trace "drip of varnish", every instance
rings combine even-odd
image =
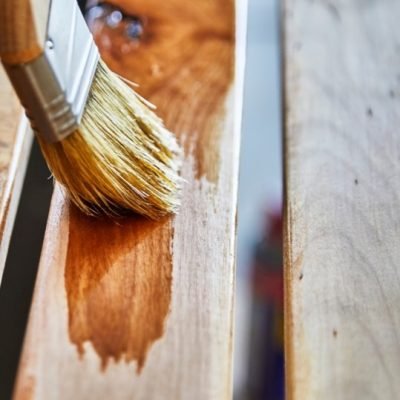
[[[115,72],[141,85],[136,90],[157,106],[157,112],[165,121],[168,128],[179,136],[184,136],[185,154],[193,153],[198,178],[204,176],[213,183],[218,179],[220,125],[216,124],[223,109],[228,89],[232,85],[234,64],[234,2],[230,0],[205,0],[194,2],[171,0],[164,2],[157,0],[116,0],[89,8],[86,16],[103,58]],[[101,359],[102,369],[106,367],[110,359],[130,361],[136,360],[139,370],[143,367],[147,353],[153,343],[162,336],[171,300],[172,274],[172,246],[173,232],[171,219],[155,222],[134,218],[117,221],[95,219],[83,216],[72,208],[65,280],[68,303],[70,338],[83,356],[85,342],[90,342]]]
[[[68,305],[69,335],[81,355],[84,355],[84,342],[90,341],[101,360],[102,369],[105,369],[109,360],[130,362],[136,360],[139,372],[144,364],[147,352],[153,343],[163,335],[164,321],[168,313],[171,299],[172,271],[172,258],[169,245],[171,228],[169,219],[157,223],[136,216],[117,221],[87,217],[71,206],[69,222],[69,237],[65,278]]]

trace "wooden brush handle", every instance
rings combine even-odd
[[[48,17],[50,0],[0,0],[0,56],[3,63],[10,64],[19,64],[31,61],[39,56],[43,51],[46,38],[46,29]]]

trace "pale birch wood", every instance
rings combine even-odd
[[[137,361],[109,361],[105,369],[101,369],[102,361],[90,340],[83,344],[84,354],[80,356],[71,338],[70,321],[77,315],[69,315],[69,304],[66,290],[67,258],[71,248],[71,210],[59,187],[54,192],[40,265],[14,395],[14,399],[67,400],[105,399],[166,400],[207,400],[232,398],[232,346],[234,289],[235,239],[238,163],[244,65],[246,2],[239,0],[237,4],[235,75],[224,97],[222,110],[212,110],[211,117],[216,118],[215,130],[199,121],[197,107],[185,108],[186,118],[181,139],[190,141],[191,127],[203,127],[195,135],[210,134],[220,137],[211,146],[197,141],[197,147],[185,152],[182,174],[186,181],[181,212],[173,219],[173,240],[171,244],[172,264],[172,296],[168,314],[164,320],[164,334],[150,346],[141,371],[137,372]],[[108,271],[98,283],[105,286],[104,297],[115,291],[112,283],[118,281],[118,270],[130,268],[154,268],[147,264],[153,253],[165,245],[165,239],[161,235],[158,243],[153,243],[155,233],[151,233],[113,261]],[[206,173],[199,176],[196,155],[199,151],[206,153],[217,151],[218,156],[209,179]],[[175,113],[174,101],[179,94],[175,90],[169,106],[159,107],[167,119],[173,121],[168,126],[174,130]],[[220,66],[211,58],[206,65],[209,70],[218,73]],[[205,35],[204,44],[213,46],[222,39]],[[141,288],[151,285],[155,282],[140,282],[140,271],[135,284]],[[208,90],[198,94],[206,97],[213,94],[213,86],[202,86]],[[215,18],[230,18],[229,15],[208,16],[203,20],[208,23]],[[190,77],[190,58],[181,70]],[[147,7],[147,2],[126,2],[127,5]],[[140,331],[142,326],[138,326],[131,332],[120,332],[120,337]],[[136,78],[143,83],[145,72]],[[200,118],[208,119],[211,114],[203,113]],[[130,318],[131,310],[126,309],[126,319]],[[135,293],[130,300],[135,308]],[[110,233],[109,243],[115,240]],[[160,285],[163,272],[160,267]],[[164,230],[155,223],[156,229]],[[92,331],[94,336],[102,333]],[[82,261],[87,256],[82,252]],[[189,10],[193,7],[185,3]],[[197,90],[201,87],[195,82]],[[150,94],[150,99],[157,97]]]
[[[0,282],[1,282],[11,234],[24,178],[32,142],[32,135],[25,117],[21,117],[21,108],[18,100],[2,67],[0,65]]]
[[[350,0],[328,1],[286,0],[284,15],[285,48],[286,198],[285,276],[286,282],[286,358],[288,398],[293,400],[366,399],[398,399],[400,392],[398,373],[400,369],[400,210],[399,206],[400,180],[400,32],[399,28],[400,4],[397,0],[366,1]]]

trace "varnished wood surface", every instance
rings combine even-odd
[[[161,2],[157,0],[138,1],[126,0],[114,0],[110,2],[117,5],[129,15],[140,17],[143,23],[143,37],[137,41],[128,40],[115,29],[99,25],[94,25],[95,36],[105,59],[113,70],[139,84],[138,91],[156,105],[167,126],[179,135],[187,153],[193,153],[197,179],[204,175],[214,183],[218,178],[220,129],[216,129],[224,112],[224,98],[232,82],[234,70],[233,62],[235,29],[233,0],[203,0],[198,4],[176,0]]]
[[[371,399],[399,399],[400,341],[400,217],[399,200],[400,178],[400,57],[399,2],[391,0],[371,1],[343,0],[333,2],[300,0],[286,0],[284,15],[285,30],[286,194],[286,258],[285,262],[286,302],[285,308],[287,392],[290,400]]]
[[[115,71],[140,84],[138,91],[156,104],[169,129],[176,132],[185,149],[182,174],[186,181],[182,209],[177,216],[154,223],[135,216],[115,221],[89,219],[71,208],[58,187],[55,191],[14,395],[14,399],[164,399],[230,399],[232,395],[232,344],[236,208],[239,140],[244,62],[246,2],[238,0],[235,14],[234,3],[226,0],[205,0],[197,3],[174,0],[170,2],[121,0],[119,4],[126,14],[138,16],[144,23],[143,37],[137,42],[128,41],[119,29],[113,30],[100,24],[93,28],[104,58]]]
[[[32,136],[25,118],[21,119],[22,111],[17,98],[14,93],[5,73],[0,65],[0,284],[8,250],[11,233],[13,226],[22,186],[32,141]]]
[[[84,357],[84,343],[89,340],[101,360],[101,368],[105,370],[109,361],[136,361],[138,373],[143,368],[148,350],[156,339],[162,338],[164,321],[170,309],[172,272],[172,256],[170,246],[170,221],[166,219],[160,222],[148,221],[137,217],[125,218],[117,222],[108,220],[86,217],[72,207],[69,216],[69,234],[64,275],[68,309],[68,324],[70,340],[75,344],[80,355]]]

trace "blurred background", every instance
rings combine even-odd
[[[283,312],[282,245],[282,153],[280,81],[279,20],[279,0],[249,0],[246,68],[239,187],[238,259],[237,266],[236,326],[234,374],[234,386],[235,400],[278,400],[284,398],[283,387]]]

